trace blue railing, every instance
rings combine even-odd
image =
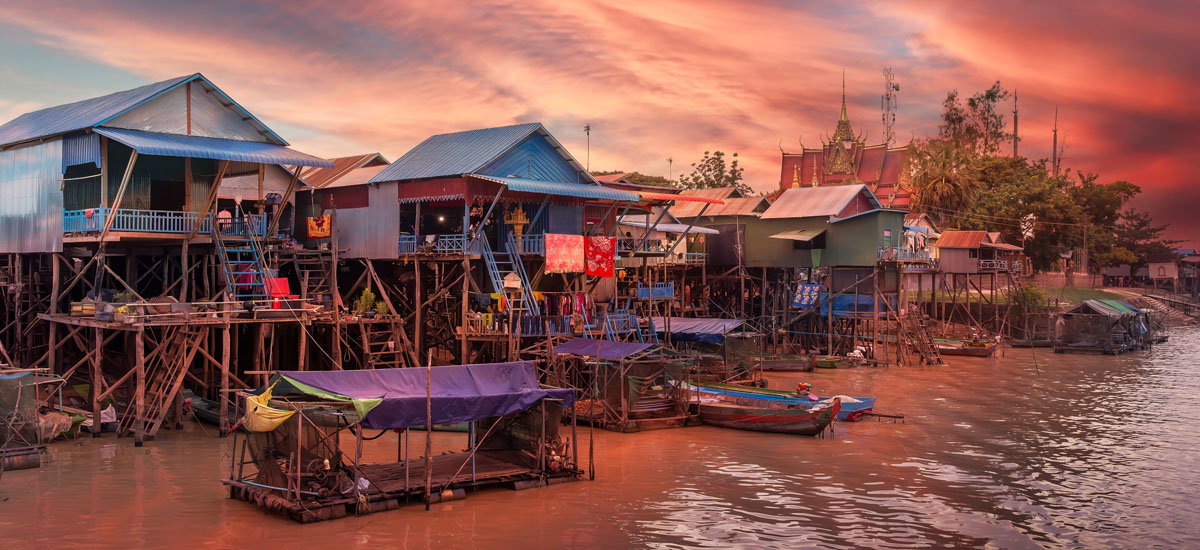
[[[930,252],[923,250],[916,250],[916,251],[895,247],[881,247],[879,251],[878,259],[892,261],[904,261],[927,262],[932,260]]]
[[[402,255],[409,254],[481,254],[483,249],[482,242],[485,237],[481,236],[472,240],[468,234],[442,234],[440,235],[400,235],[398,242],[398,254]]]
[[[685,256],[685,260],[687,264],[704,264],[706,260],[707,253],[696,253],[688,252]]]
[[[92,209],[63,211],[63,232],[68,233],[85,233],[102,231],[108,217],[112,217],[111,231],[180,234],[191,233],[198,222],[199,228],[197,234],[211,234],[211,225],[209,217],[205,216],[197,220],[199,214],[195,212],[158,210],[124,209],[114,210],[110,208],[99,207]],[[247,235],[247,223],[240,219],[218,220],[223,235]],[[249,229],[256,237],[265,235],[268,223],[267,215],[249,215]]]
[[[668,299],[674,297],[674,282],[669,283],[654,283],[649,287],[639,283],[636,288],[638,299]]]
[[[544,234],[530,234],[518,237],[514,235],[513,238],[519,248],[518,253],[522,255],[532,255],[545,256],[545,239]]]

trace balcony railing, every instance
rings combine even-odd
[[[890,261],[911,262],[928,262],[932,261],[931,255],[928,251],[922,250],[909,250],[904,248],[894,247],[880,247],[878,256],[880,260]]]
[[[688,252],[685,256],[685,260],[687,264],[705,264],[707,255],[706,253],[696,253]]]
[[[637,284],[636,290],[638,299],[669,299],[674,297],[674,282],[660,282],[654,283],[648,287],[642,283]]]
[[[1008,271],[1009,267],[1009,262],[1005,260],[996,260],[979,260],[978,266],[980,270],[985,270]]]
[[[108,217],[112,217],[111,231],[151,233],[184,234],[191,233],[198,223],[197,234],[211,234],[211,223],[208,216],[201,216],[195,212],[158,210],[122,209],[114,210],[110,208],[99,207],[92,209],[63,211],[63,229],[65,233],[89,233],[102,231]],[[248,228],[256,237],[265,235],[267,227],[267,215],[249,215],[249,225],[240,219],[218,220],[223,235],[245,235]]]
[[[518,237],[514,237],[519,249],[519,254],[524,255],[530,255],[545,256],[545,239],[544,234],[529,234]]]
[[[482,244],[480,240],[486,237],[480,236],[474,239],[465,234],[443,234],[439,235],[400,235],[398,242],[398,254],[402,255],[409,254],[482,254]]]

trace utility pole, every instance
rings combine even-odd
[[[1057,106],[1055,106],[1054,124],[1052,134],[1053,132],[1052,159],[1051,158],[1053,175],[1057,177],[1059,168],[1058,163],[1058,130],[1057,126],[1058,110]]]
[[[673,158],[669,157],[665,160],[668,162],[669,170],[669,174],[668,181],[673,181]]]
[[[591,131],[590,123],[584,125],[584,130],[587,137],[586,161],[586,171],[590,173],[590,129]]]
[[[1018,143],[1019,139],[1018,124],[1018,97],[1017,92],[1014,88],[1014,99],[1012,115],[1013,113],[1013,157],[1018,158]]]

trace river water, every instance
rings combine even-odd
[[[217,439],[194,423],[135,449],[130,439],[83,439],[51,445],[49,463],[38,470],[7,472],[0,483],[0,548],[152,547],[229,548],[264,543],[286,547],[533,548],[927,548],[1023,548],[1200,547],[1200,432],[1195,425],[1200,404],[1200,328],[1175,329],[1170,342],[1125,356],[1055,355],[1046,350],[1004,350],[1004,358],[951,358],[951,366],[868,368],[770,376],[772,387],[793,387],[799,380],[815,384],[821,394],[878,395],[878,411],[905,414],[904,422],[838,423],[834,437],[819,439],[699,427],[630,434],[595,432],[597,480],[517,492],[490,488],[424,512],[422,505],[305,526],[259,512],[253,505],[229,499],[218,479],[229,476],[230,439]],[[394,453],[396,441],[384,437],[370,453]],[[442,447],[453,446],[462,435],[436,434]]]

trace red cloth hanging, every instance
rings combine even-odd
[[[546,262],[545,273],[579,273],[584,272],[584,237],[580,235],[545,234]]]
[[[587,237],[585,247],[586,269],[585,273],[590,276],[605,277],[614,277],[615,243],[615,237]]]

